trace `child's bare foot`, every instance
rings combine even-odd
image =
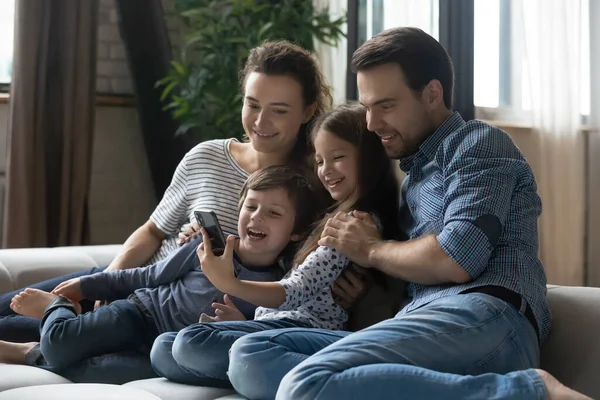
[[[545,386],[550,400],[592,400],[591,398],[586,396],[567,387],[562,384],[555,378],[550,374],[543,370],[535,370],[540,375]]]
[[[25,364],[25,356],[37,343],[33,342],[27,343],[18,343],[8,342],[0,340],[0,363],[17,364]]]
[[[42,318],[46,309],[51,302],[55,300],[57,296],[51,293],[32,288],[28,288],[13,297],[10,307],[14,311],[19,314],[40,319]],[[73,303],[76,314],[81,314],[81,306],[77,303]]]

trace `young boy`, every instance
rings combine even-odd
[[[256,306],[238,299],[225,299],[226,305],[212,304],[225,296],[210,283],[201,270],[196,250],[201,242],[200,237],[185,245],[172,256],[157,264],[148,267],[99,273],[65,282],[50,293],[28,288],[13,298],[11,307],[17,313],[42,319],[40,343],[20,344],[0,341],[0,362],[34,365],[57,372],[92,357],[125,350],[141,349],[147,353],[157,335],[169,331],[177,331],[198,321],[201,314],[215,315],[213,307],[221,310],[216,319],[252,319]],[[300,241],[321,212],[319,185],[311,184],[307,175],[292,167],[276,166],[260,170],[250,176],[243,187],[239,203],[238,240],[236,244],[235,272],[242,279],[261,281],[279,280],[285,272],[281,260],[293,244]],[[94,300],[116,300],[109,305],[82,315],[77,302],[83,298]]]

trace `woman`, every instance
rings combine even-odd
[[[309,52],[286,41],[267,42],[252,50],[240,76],[240,86],[243,96],[242,123],[247,140],[243,143],[233,139],[213,140],[201,143],[188,152],[178,166],[170,186],[148,221],[134,232],[125,242],[122,249],[106,270],[126,269],[155,263],[163,259],[183,242],[185,237],[195,233],[198,228],[193,215],[193,210],[206,209],[216,212],[225,231],[235,233],[237,222],[237,198],[244,182],[250,173],[270,165],[305,162],[308,128],[313,119],[331,107],[332,100],[330,92],[316,62]],[[21,290],[0,296],[0,316],[4,317],[0,323],[0,339],[22,342],[39,341],[39,320],[14,314],[9,306],[11,298]],[[360,280],[350,270],[335,285],[341,303],[348,305],[353,293],[352,289],[360,286]],[[29,286],[49,292],[63,281],[102,270],[95,269],[64,276]]]

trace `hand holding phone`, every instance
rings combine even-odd
[[[213,253],[218,256],[223,254],[226,239],[224,234],[219,223],[217,216],[213,211],[195,211],[194,213],[198,223],[200,227],[203,227],[206,231],[210,239]]]

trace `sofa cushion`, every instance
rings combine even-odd
[[[29,366],[20,365],[4,364],[0,364],[0,387],[0,392],[8,391],[8,390],[16,388],[29,386],[54,384],[71,383],[69,380],[46,370]]]
[[[31,284],[66,274],[95,267],[108,265],[112,260],[122,245],[102,245],[100,246],[84,246],[26,249],[4,249],[0,251],[0,294],[24,287]]]
[[[564,384],[593,398],[600,398],[600,386],[597,381],[600,373],[600,341],[598,337],[600,330],[600,288],[582,287],[549,286],[548,291],[548,300],[552,313],[553,321],[550,335],[542,349],[541,360],[541,366]]]
[[[84,400],[104,400],[108,399],[115,400],[161,400],[161,399],[145,391],[134,388],[115,385],[101,384],[72,384],[45,385],[43,386],[32,386],[14,389],[0,393],[0,400]]]
[[[164,378],[154,378],[129,382],[123,386],[132,387],[152,393],[162,400],[212,400],[235,393],[233,390],[205,387],[185,385],[169,381]]]

